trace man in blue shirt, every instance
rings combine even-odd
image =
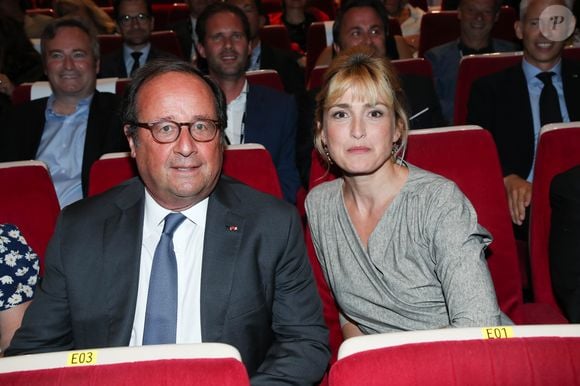
[[[513,223],[524,228],[516,228],[516,238],[527,239],[526,211],[531,201],[534,156],[541,126],[549,122],[542,122],[540,118],[540,96],[545,86],[543,81],[537,75],[544,73],[548,74],[556,91],[559,104],[560,116],[555,122],[580,121],[580,63],[562,59],[562,52],[566,41],[549,40],[540,29],[540,15],[549,6],[558,5],[568,7],[564,0],[523,0],[520,5],[520,20],[515,25],[517,37],[523,40],[523,58],[522,63],[497,73],[482,78],[474,82],[468,104],[468,123],[480,125],[491,132],[496,143],[504,176],[504,182]]]
[[[89,172],[92,163],[105,153],[124,150],[128,148],[117,113],[120,101],[116,94],[96,92],[96,74],[99,68],[99,46],[96,38],[85,25],[79,21],[71,19],[62,19],[51,22],[42,34],[41,44],[44,70],[48,78],[52,92],[51,97],[34,100],[28,103],[10,109],[1,120],[2,141],[0,141],[0,161],[8,161],[32,159],[42,160],[47,164],[54,183],[61,208],[82,198],[87,193]]]

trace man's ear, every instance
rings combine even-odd
[[[337,54],[340,52],[340,48],[338,44],[334,42],[333,41],[333,46],[332,44],[334,52]]]
[[[124,133],[128,141],[130,149],[131,157],[134,158],[136,157],[136,145],[134,136],[137,134],[135,132],[132,136],[130,133],[130,127],[127,123],[125,126],[124,124]]]
[[[198,52],[202,58],[207,59],[206,55],[205,50],[202,44],[198,42],[197,44],[196,42],[196,47]]]
[[[259,28],[261,28],[266,25],[266,16],[264,15],[259,15]]]
[[[519,21],[519,20],[514,23],[514,27],[515,33],[518,38],[518,39],[523,40],[523,30],[522,21]]]

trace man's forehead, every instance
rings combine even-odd
[[[349,28],[359,25],[363,26],[374,25],[384,27],[379,16],[373,8],[369,7],[353,7],[346,12],[343,19],[343,25],[348,25]]]
[[[525,16],[530,19],[530,17],[535,18],[539,17],[542,12],[550,5],[559,5],[566,6],[566,3],[562,0],[531,0],[528,5]]]
[[[210,34],[220,31],[226,31],[243,32],[243,24],[239,17],[235,14],[230,12],[220,12],[210,16],[207,21],[207,32]]]

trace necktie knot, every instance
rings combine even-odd
[[[172,238],[175,231],[181,224],[186,218],[183,214],[179,213],[170,213],[170,214],[166,216],[163,231],[162,233],[166,235],[171,238]]]
[[[555,73],[551,71],[549,72],[542,72],[536,75],[537,78],[541,80],[544,84],[544,85],[551,84],[552,84],[552,78],[555,74]]]
[[[132,76],[136,70],[140,67],[140,63],[139,60],[143,53],[138,51],[135,51],[131,53],[131,55],[134,61],[130,72],[130,76]]]
[[[135,51],[131,53],[132,58],[133,58],[137,63],[142,55],[142,52],[136,51]]]

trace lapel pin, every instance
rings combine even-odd
[[[238,226],[236,225],[226,225],[226,229],[231,232],[237,232],[238,230]]]

